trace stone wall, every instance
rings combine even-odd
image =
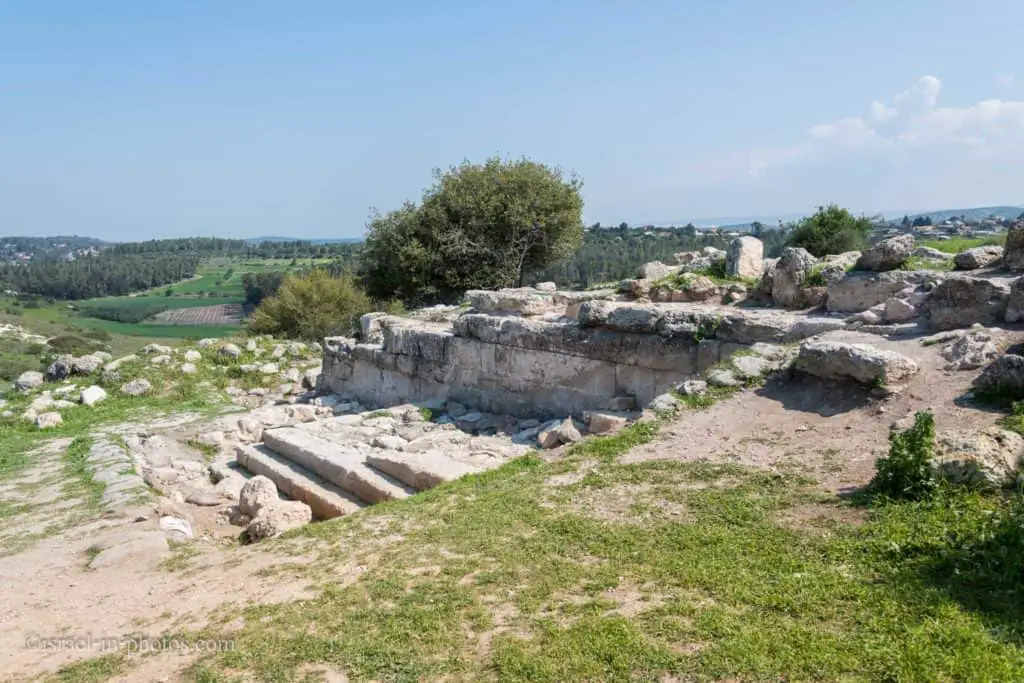
[[[512,315],[504,316],[467,312],[450,323],[433,323],[371,313],[373,331],[365,336],[380,343],[358,343],[346,338],[326,339],[320,389],[353,398],[368,406],[387,406],[409,401],[454,400],[484,411],[526,417],[561,416],[595,410],[632,410],[640,407],[684,380],[699,376],[703,371],[755,342],[790,343],[842,325],[840,320],[775,311],[688,304],[656,304],[586,300],[578,303],[577,320],[565,317],[550,320]]]

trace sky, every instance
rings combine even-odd
[[[360,237],[372,210],[388,211],[420,196],[435,169],[494,156],[528,157],[582,177],[586,222],[658,224],[806,214],[831,201],[865,214],[1024,203],[1024,55],[1016,45],[1016,28],[1024,24],[1024,4],[1018,0],[695,0],[418,1],[93,0],[0,2],[0,235],[80,234],[118,241],[193,235],[226,236]]]

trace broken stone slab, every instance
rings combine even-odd
[[[235,454],[237,463],[249,472],[269,478],[282,493],[309,506],[314,516],[320,519],[327,519],[352,514],[366,505],[353,495],[343,490],[309,470],[275,453],[265,446],[238,445]]]
[[[406,498],[413,492],[398,482],[382,475],[366,465],[364,456],[356,450],[293,427],[265,430],[262,441],[270,449],[291,461],[312,471],[342,489],[369,503]]]
[[[1024,321],[1024,277],[1020,277],[1013,280],[1010,287],[1010,291],[1007,302],[1007,306],[1004,318],[1007,323],[1015,323]]]
[[[773,298],[779,305],[789,308],[803,308],[812,304],[807,291],[806,283],[818,259],[802,248],[796,247],[786,247],[772,270],[771,294]]]
[[[680,409],[681,405],[680,401],[669,393],[665,393],[656,397],[648,404],[647,408],[657,413],[667,413],[674,412]]]
[[[929,325],[932,329],[945,330],[969,326],[976,323],[991,325],[1002,321],[1006,314],[1011,287],[1006,280],[993,280],[964,276],[948,277],[934,288],[924,305],[927,313]]]
[[[15,381],[15,386],[19,391],[26,392],[42,386],[45,380],[43,373],[36,371],[25,371]]]
[[[677,385],[676,390],[679,393],[685,396],[698,396],[707,392],[708,388],[708,383],[703,380],[687,380]]]
[[[745,355],[733,356],[730,360],[731,369],[734,374],[745,380],[753,380],[761,377],[774,368],[775,364],[766,358],[755,355]]]
[[[94,385],[82,390],[80,394],[80,404],[87,406],[92,406],[106,399],[107,397],[107,393],[103,388]]]
[[[1018,222],[1008,228],[1006,241],[1004,246],[1003,263],[1010,270],[1016,272],[1024,271],[1024,223]]]
[[[869,345],[826,341],[810,341],[802,344],[795,362],[795,368],[810,375],[832,379],[852,379],[864,385],[888,385],[897,384],[915,375],[919,370],[919,366],[913,360],[895,352],[879,349]]]
[[[366,456],[366,464],[417,490],[422,491],[479,471],[467,464],[457,461],[438,451],[411,453],[383,450]]]
[[[180,543],[185,542],[194,538],[191,524],[185,519],[173,516],[162,516],[159,521],[159,527],[165,534],[168,540]]]

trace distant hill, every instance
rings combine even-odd
[[[294,242],[298,241],[317,245],[324,244],[351,243],[359,243],[364,240],[361,238],[309,238],[293,237],[271,236],[264,236],[262,237],[249,238],[244,241],[253,244],[259,244],[265,242]]]
[[[959,209],[947,209],[936,211],[907,214],[911,220],[920,216],[929,216],[934,222],[939,222],[948,218],[959,217],[963,216],[968,219],[981,220],[993,216],[999,216],[1009,219],[1014,219],[1024,212],[1024,206],[1015,206],[1005,205],[1001,206],[980,207]],[[885,218],[900,220],[904,214],[887,214]]]

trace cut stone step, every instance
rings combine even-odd
[[[377,503],[389,500],[403,499],[415,493],[412,489],[367,465],[363,454],[355,450],[294,427],[264,430],[263,441],[268,448],[287,459],[315,473],[344,490],[369,503]]]
[[[467,464],[457,461],[438,451],[408,453],[397,451],[382,450],[365,456],[367,464],[418,490],[425,490],[469,474],[477,473],[479,470]]]
[[[344,491],[310,471],[284,458],[262,445],[237,445],[235,457],[239,465],[254,475],[264,475],[271,479],[280,491],[291,498],[306,503],[310,508],[314,516],[321,519],[328,519],[353,513],[365,506],[363,502],[348,492]]]

